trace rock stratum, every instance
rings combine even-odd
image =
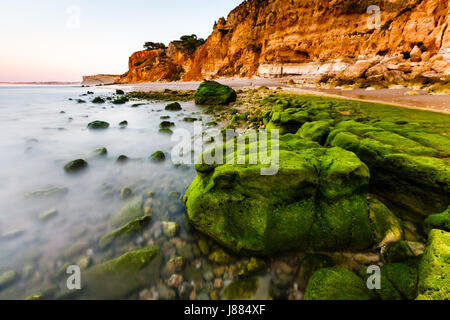
[[[428,78],[448,77],[450,73],[449,59],[450,53],[449,3],[445,0],[364,0],[354,1],[344,0],[324,1],[302,0],[285,1],[277,0],[250,0],[244,2],[229,13],[227,18],[220,18],[215,24],[212,33],[204,44],[190,55],[175,40],[165,49],[135,52],[129,59],[129,71],[120,78],[120,83],[154,81],[201,80],[206,78],[299,75],[318,76],[328,74],[340,80],[348,80],[360,78],[391,81],[411,80],[423,75]],[[371,4],[380,7],[380,24],[375,24],[374,15],[366,12]]]

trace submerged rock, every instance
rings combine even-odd
[[[126,93],[124,91],[120,89],[116,89],[116,94],[119,95],[123,95]]]
[[[140,250],[129,252],[120,257],[92,267],[86,273],[82,273],[82,283],[86,284],[83,292],[88,300],[93,298],[105,300],[124,299],[130,294],[139,289],[156,283],[159,279],[159,270],[162,259],[161,253],[159,247],[155,246],[151,246]]]
[[[166,158],[165,153],[161,151],[158,151],[154,153],[150,156],[150,160],[156,162],[161,162],[165,160]]]
[[[110,221],[111,225],[116,227],[120,227],[136,219],[140,218],[144,215],[142,207],[143,207],[143,202],[141,197],[137,196],[125,204],[120,211],[113,216]]]
[[[160,123],[160,128],[169,128],[175,126],[175,123],[168,121],[164,121]]]
[[[297,283],[303,292],[306,288],[310,278],[315,272],[323,268],[328,268],[334,266],[333,260],[329,256],[321,254],[310,254],[301,259],[300,263],[299,272],[297,278]]]
[[[1,290],[13,284],[18,278],[18,274],[16,271],[12,270],[8,270],[1,273],[0,274],[0,290]]]
[[[186,204],[188,218],[197,229],[205,233],[233,251],[267,255],[292,249],[338,251],[349,249],[362,250],[377,246],[381,241],[390,239],[386,235],[393,234],[391,242],[402,236],[401,225],[392,213],[377,200],[367,200],[367,192],[370,175],[367,166],[352,153],[339,148],[324,149],[314,142],[304,140],[295,135],[285,135],[280,137],[278,174],[274,175],[261,175],[262,165],[243,165],[231,164],[217,165],[195,164],[198,175],[186,193],[184,200]],[[245,156],[234,153],[234,157],[241,160]],[[248,150],[257,150],[249,144]]]
[[[128,199],[132,194],[133,193],[131,189],[127,187],[125,187],[121,189],[121,191],[120,196],[122,200]]]
[[[88,166],[88,163],[83,159],[78,159],[68,163],[64,166],[64,170],[69,173],[75,173],[80,171],[84,169]]]
[[[29,193],[26,194],[25,197],[30,198],[38,198],[57,197],[66,195],[68,192],[68,188],[64,187],[49,187],[49,188]]]
[[[55,209],[50,209],[46,211],[39,214],[39,220],[44,222],[49,220],[55,217],[58,213],[59,212]]]
[[[256,293],[258,289],[258,279],[254,277],[251,278],[235,281],[230,284],[226,287],[224,291],[224,295],[225,299],[230,300],[248,300],[252,298]]]
[[[182,109],[181,105],[177,102],[172,103],[168,104],[165,108],[166,111],[181,111]]]
[[[171,129],[167,128],[162,128],[158,131],[161,133],[165,134],[169,134],[169,135],[173,134],[173,131]]]
[[[237,97],[236,91],[229,87],[214,81],[203,81],[198,88],[195,94],[195,103],[201,105],[221,105],[228,104],[232,102],[236,101]]]
[[[178,232],[180,227],[179,226],[176,222],[168,221],[164,221],[160,224],[162,224],[163,233],[167,236],[170,237],[174,237],[176,236]]]
[[[120,127],[123,128],[127,127],[128,126],[128,122],[125,120],[126,121],[121,121],[119,124]]]
[[[378,298],[377,294],[368,289],[365,281],[352,272],[342,267],[336,266],[338,267],[320,269],[314,273],[309,282],[303,298],[305,300],[374,300]]]
[[[96,130],[101,129],[105,129],[109,128],[109,124],[108,122],[100,121],[94,121],[90,123],[89,122],[88,127],[89,129],[93,129]]]
[[[100,97],[97,97],[93,99],[92,102],[93,103],[100,104],[105,103],[105,100],[104,99]]]
[[[419,269],[418,295],[417,299],[422,300],[450,300],[450,233],[440,230],[432,230],[429,235],[429,238],[427,246],[420,262]]]
[[[101,237],[98,244],[100,248],[104,248],[114,243],[123,243],[125,242],[134,236],[140,231],[144,229],[151,221],[151,216],[145,216],[134,220],[130,222],[124,226],[109,233]]]
[[[128,161],[130,159],[125,155],[120,155],[116,160],[116,162],[120,163],[124,163]]]
[[[91,154],[92,157],[105,157],[108,153],[108,152],[107,148],[103,147],[92,151]]]

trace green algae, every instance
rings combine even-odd
[[[120,227],[136,219],[140,218],[144,215],[142,207],[143,207],[143,202],[141,197],[137,196],[129,201],[111,218],[110,223],[115,227]]]
[[[225,105],[230,103],[236,101],[237,95],[235,91],[231,88],[214,81],[205,81],[200,84],[195,94],[195,103],[201,105]]]
[[[362,279],[352,272],[340,266],[321,269],[314,273],[310,279],[304,295],[304,300],[375,300],[378,298],[376,294],[368,289],[365,282]]]
[[[424,227],[425,231],[427,234],[433,229],[440,229],[445,231],[450,232],[450,205],[444,212],[437,214],[430,215],[424,222]]]
[[[159,270],[162,260],[160,249],[156,246],[151,246],[140,250],[129,252],[120,257],[95,266],[87,270],[86,274],[82,273],[82,281],[85,285],[83,292],[83,298],[91,298],[109,300],[118,299],[122,299],[127,296],[143,287],[154,284],[159,280]]]
[[[235,281],[230,284],[225,288],[224,293],[225,299],[230,300],[246,300],[251,299],[258,289],[258,279],[253,277],[251,278]]]
[[[124,243],[130,239],[134,236],[140,231],[141,231],[149,224],[151,220],[151,216],[145,216],[134,220],[130,222],[122,227],[115,230],[105,235],[100,238],[98,244],[101,249],[105,248],[115,243]]]

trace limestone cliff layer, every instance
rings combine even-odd
[[[130,59],[129,72],[122,77],[121,82],[134,82],[168,80],[201,80],[205,78],[266,76],[335,71],[343,71],[358,60],[369,59],[377,55],[386,57],[399,55],[406,52],[415,54],[415,63],[424,62],[441,52],[445,58],[450,48],[450,23],[449,12],[450,6],[448,0],[247,0],[230,12],[227,18],[220,18],[206,42],[191,55],[172,44],[165,50],[138,51]],[[373,4],[380,8],[380,24],[376,23],[376,12],[367,13],[367,8]]]

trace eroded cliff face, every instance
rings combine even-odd
[[[158,50],[137,52],[130,59],[130,72],[121,80],[132,82],[166,80],[201,80],[205,78],[230,77],[273,76],[291,74],[314,73],[318,74],[344,70],[359,60],[370,59],[377,55],[387,57],[399,55],[403,52],[415,51],[414,63],[425,63],[432,57],[440,53],[447,54],[450,47],[450,35],[449,0],[265,0],[247,0],[237,7],[225,18],[219,19],[206,43],[191,56],[172,45],[162,53]],[[377,5],[381,10],[380,15],[381,23],[378,28],[373,28],[373,20],[366,10],[371,5]],[[448,66],[441,63],[440,68],[447,72]],[[147,58],[146,63],[135,64]]]

